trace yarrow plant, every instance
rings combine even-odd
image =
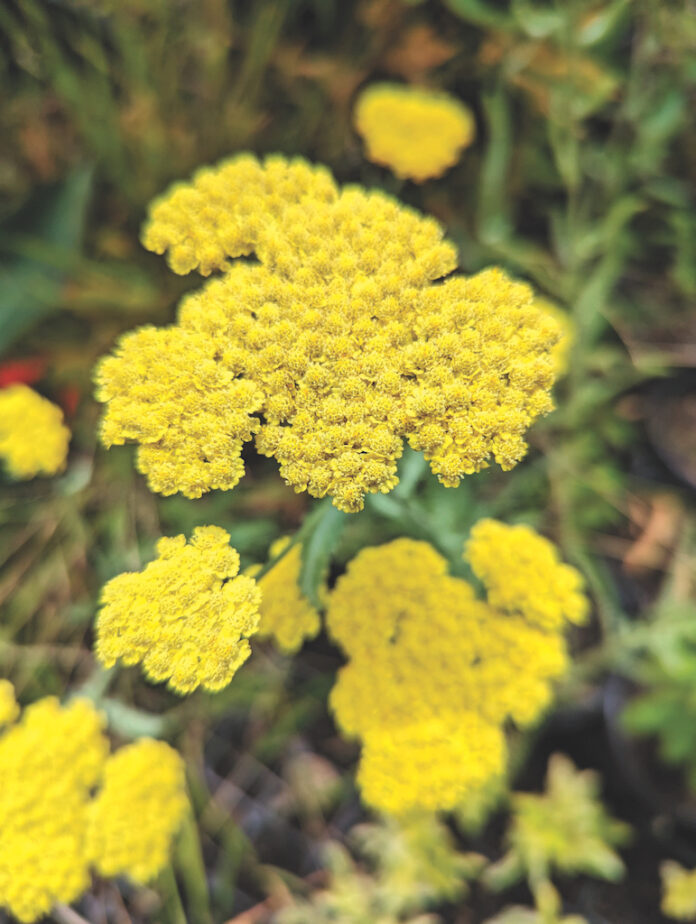
[[[218,690],[227,685],[238,668],[248,657],[251,651],[248,639],[258,628],[260,593],[252,577],[239,574],[239,555],[229,544],[229,534],[218,526],[196,528],[189,544],[183,535],[160,539],[157,545],[158,557],[139,573],[125,573],[114,578],[102,589],[102,607],[97,618],[97,656],[106,667],[113,666],[119,658],[126,664],[142,663],[146,674],[154,681],[167,681],[172,689],[180,693],[188,693],[201,686],[209,690]]]
[[[363,746],[358,778],[365,801],[383,812],[399,813],[414,809],[450,809],[503,773],[506,752],[503,726],[510,719],[522,726],[534,721],[551,700],[551,682],[565,671],[567,660],[563,631],[567,622],[582,623],[588,610],[580,576],[573,568],[560,562],[553,545],[529,529],[486,520],[474,527],[465,553],[474,571],[487,589],[487,601],[477,599],[470,583],[447,574],[447,563],[429,544],[405,538],[361,551],[338,581],[327,603],[327,628],[349,657],[331,694],[331,704],[341,729],[360,738]],[[523,591],[512,600],[506,585]]]
[[[65,467],[71,433],[64,424],[61,409],[24,384],[13,384],[0,390],[0,457],[4,462],[8,473],[13,477],[20,480],[30,479],[38,475],[55,475]]]
[[[172,840],[187,808],[183,762],[166,743],[142,739],[110,755],[102,716],[89,701],[78,699],[62,707],[54,697],[47,697],[26,708],[20,718],[0,733],[0,904],[21,922],[33,922],[49,913],[54,904],[74,902],[90,885],[90,867],[105,876],[124,875],[136,882],[145,882],[156,876],[167,862]]]
[[[555,375],[552,351],[560,336],[557,322],[534,306],[531,289],[493,268],[471,278],[451,274],[457,264],[454,246],[445,240],[440,226],[382,193],[337,186],[327,169],[278,157],[243,156],[198,173],[191,183],[178,185],[154,204],[142,238],[147,249],[166,254],[175,273],[218,273],[218,277],[182,301],[177,325],[162,329],[146,327],[124,336],[114,355],[103,360],[97,370],[97,396],[106,406],[101,433],[105,445],[139,442],[138,464],[156,492],[197,497],[212,489],[232,489],[243,475],[242,445],[253,438],[258,452],[275,458],[288,485],[317,497],[331,496],[337,508],[351,513],[362,509],[365,493],[388,492],[397,484],[397,464],[405,441],[425,455],[442,484],[452,487],[493,460],[508,470],[526,453],[524,433],[535,418],[551,409],[550,389]],[[239,259],[254,255],[258,262]]]
[[[354,114],[355,127],[364,140],[369,160],[388,167],[400,178],[409,178],[419,183],[442,174],[459,160],[461,153],[474,139],[475,125],[472,114],[459,100],[447,93],[392,83],[378,83],[369,86],[361,92],[356,104]]]

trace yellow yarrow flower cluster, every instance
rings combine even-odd
[[[361,738],[363,748],[358,778],[365,800],[379,810],[394,814],[414,809],[451,809],[503,772],[506,752],[503,726],[509,718],[521,725],[534,721],[551,699],[551,682],[565,671],[567,660],[562,619],[576,616],[578,607],[576,599],[557,600],[557,622],[540,621],[533,606],[511,611],[496,607],[489,592],[488,602],[478,600],[467,581],[448,575],[446,561],[426,543],[400,538],[384,546],[364,549],[350,564],[330,596],[327,611],[327,627],[349,658],[332,692],[331,705],[342,731]],[[513,580],[526,569],[527,559],[510,566]],[[563,587],[552,569],[548,576],[551,588]],[[567,568],[556,561],[554,570]]]
[[[458,161],[464,148],[471,144],[475,134],[475,124],[470,110],[449,94],[392,83],[372,84],[360,94],[354,112],[355,127],[366,143],[368,160],[389,167],[399,178],[409,178],[419,182],[441,175]]]
[[[260,620],[258,637],[265,638],[271,637],[279,649],[288,655],[296,652],[306,640],[315,637],[321,628],[320,615],[300,590],[298,582],[301,568],[301,545],[297,543],[257,582],[261,591]],[[291,541],[289,537],[283,537],[272,544],[268,554],[271,560],[280,555]],[[253,575],[260,569],[259,565],[247,572]]]
[[[104,732],[104,718],[88,700],[77,700],[63,707],[54,697],[47,697],[26,708],[19,720],[0,733],[0,905],[21,922],[32,922],[47,915],[55,904],[73,902],[90,886],[90,866],[104,875],[124,874],[137,883],[154,877],[165,865],[172,841],[187,805],[182,760],[168,745],[144,739],[109,756],[109,744]]]
[[[570,353],[576,334],[576,329],[572,316],[552,301],[542,296],[537,296],[534,302],[535,307],[544,312],[554,321],[558,324],[560,332],[560,338],[551,351],[557,376],[560,377],[566,373],[568,369]]]
[[[0,389],[0,458],[4,460],[8,473],[16,479],[30,479],[38,475],[55,475],[64,468],[67,456],[70,432],[63,422],[63,414],[61,409],[25,385],[16,384]]]
[[[486,586],[489,604],[509,614],[519,614],[530,624],[551,632],[563,626],[566,621],[577,624],[582,623],[587,615],[587,598],[581,593],[582,579],[576,569],[560,562],[557,547],[525,525],[509,526],[491,519],[485,519],[478,522],[472,530],[466,553],[474,573]]]
[[[101,875],[111,877],[127,874],[134,882],[144,884],[152,880],[167,863],[171,844],[188,806],[183,763],[177,752],[164,742],[146,738],[120,749],[105,765],[101,789],[89,808],[88,854]]]
[[[661,865],[660,870],[663,890],[662,894],[661,909],[663,914],[676,920],[689,921],[696,921],[696,870],[688,870],[674,861],[666,861]]]
[[[198,497],[208,490],[233,488],[243,474],[242,445],[254,437],[258,452],[275,458],[288,485],[317,497],[330,495],[338,508],[351,512],[362,509],[365,493],[390,491],[397,483],[396,468],[405,440],[425,454],[442,483],[455,487],[463,476],[487,467],[491,458],[507,470],[527,451],[523,434],[536,417],[552,409],[549,391],[554,379],[552,351],[559,335],[557,324],[533,306],[531,290],[492,268],[470,279],[458,275],[436,284],[456,268],[456,253],[438,225],[382,193],[337,187],[327,170],[298,161],[243,156],[198,173],[192,183],[179,185],[153,205],[143,239],[147,248],[167,255],[176,273],[221,271],[219,276],[182,301],[177,325],[167,329],[142,328],[123,337],[114,355],[103,360],[97,370],[97,397],[107,405],[101,435],[106,445],[138,441],[138,464],[155,491]],[[260,263],[235,260],[255,253]]]
[[[154,681],[167,681],[172,689],[180,693],[189,693],[199,686],[216,691],[227,685],[238,668],[248,657],[251,651],[248,638],[258,630],[260,591],[251,576],[239,575],[239,555],[229,544],[229,534],[218,526],[196,528],[189,544],[183,535],[160,539],[157,545],[157,559],[147,565],[142,572],[121,574],[107,583],[102,592],[102,607],[97,618],[97,657],[108,668],[121,658],[126,665],[142,663],[144,671]]]

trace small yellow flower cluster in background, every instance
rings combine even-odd
[[[493,519],[485,519],[478,522],[472,530],[466,552],[466,556],[475,574],[485,584],[489,603],[501,611],[522,616],[529,624],[551,632],[563,626],[566,621],[577,624],[583,623],[587,615],[587,599],[582,593],[582,578],[576,569],[560,562],[557,547],[526,525],[509,526]]]
[[[74,902],[89,886],[91,865],[105,875],[123,874],[138,882],[154,877],[166,863],[172,839],[187,807],[182,760],[168,745],[145,739],[110,756],[102,717],[88,700],[76,700],[65,706],[49,696],[24,709],[21,719],[0,733],[0,905],[22,922],[32,922],[49,913],[54,904]]]
[[[109,759],[105,767],[100,791],[90,806],[87,842],[89,856],[101,875],[111,877],[127,874],[134,882],[144,884],[152,880],[167,863],[171,845],[188,805],[185,789],[184,766],[177,752],[163,742],[150,739],[143,739],[121,749]]]
[[[563,632],[565,621],[579,619],[586,609],[577,575],[571,590],[564,576],[571,569],[558,561],[552,545],[530,531],[527,553],[516,558],[508,553],[517,550],[517,529],[495,523],[497,551],[507,567],[507,579],[516,586],[527,579],[525,608],[507,609],[496,604],[496,573],[480,574],[489,591],[488,602],[478,600],[467,581],[448,575],[446,561],[426,543],[404,538],[359,552],[337,584],[328,601],[327,627],[349,658],[331,694],[331,706],[344,733],[360,737],[363,748],[358,778],[365,800],[379,810],[396,814],[412,809],[451,809],[503,772],[506,753],[503,727],[509,718],[521,725],[534,721],[551,699],[551,682],[566,670],[567,657]],[[475,568],[491,535],[484,523],[467,548]],[[535,580],[541,565],[545,569],[545,584]]]
[[[558,323],[533,306],[532,290],[492,268],[470,278],[456,276],[436,284],[456,268],[456,252],[438,224],[381,193],[336,185],[327,170],[298,161],[243,156],[197,174],[192,183],[178,185],[153,205],[143,239],[147,248],[167,255],[174,271],[223,272],[181,302],[177,326],[161,329],[146,327],[124,336],[112,357],[103,359],[96,372],[97,397],[106,404],[101,440],[107,445],[138,441],[138,464],[155,491],[197,497],[209,490],[233,488],[243,474],[242,445],[253,438],[259,453],[276,458],[285,482],[316,497],[331,496],[336,507],[351,513],[363,508],[365,493],[388,492],[397,484],[397,465],[405,440],[424,454],[442,483],[452,487],[493,460],[508,470],[526,453],[524,434],[535,418],[553,408],[549,393],[555,376],[552,351],[559,337]],[[254,253],[259,264],[234,259]]]
[[[535,307],[546,314],[558,324],[561,333],[561,337],[552,349],[552,355],[556,371],[557,377],[564,375],[568,371],[569,357],[576,331],[572,316],[552,301],[542,296],[537,296],[534,301]]]
[[[688,870],[674,861],[666,861],[661,865],[660,870],[663,890],[661,908],[664,915],[681,921],[696,921],[696,870]]]
[[[391,83],[372,84],[360,94],[354,112],[355,127],[366,143],[368,160],[389,167],[399,178],[410,178],[418,182],[441,175],[458,161],[462,150],[472,142],[475,134],[475,125],[471,112],[455,98],[446,93]]]
[[[15,721],[19,713],[19,707],[16,701],[14,689],[13,685],[8,681],[4,679],[0,681],[0,726],[6,725]]]
[[[16,479],[30,479],[38,475],[55,475],[64,468],[67,457],[70,432],[63,422],[62,410],[24,384],[15,384],[0,390],[0,458],[4,460],[8,473]]]
[[[97,618],[97,657],[108,668],[121,658],[127,666],[142,662],[146,674],[154,681],[168,681],[171,688],[181,693],[191,692],[200,685],[209,690],[218,690],[227,685],[238,668],[248,657],[251,651],[248,638],[256,632],[259,620],[260,591],[252,577],[239,574],[239,555],[229,544],[229,534],[218,526],[196,528],[189,544],[183,535],[161,539],[157,545],[158,557],[141,572],[121,574],[106,584],[102,592],[102,607]]]
[[[280,650],[287,654],[295,653],[305,641],[318,635],[321,624],[320,615],[301,591],[298,583],[301,566],[301,545],[297,543],[257,582],[261,592],[259,638],[271,637]],[[290,537],[283,537],[275,542],[268,551],[271,560],[281,554],[291,541]],[[257,566],[247,572],[253,576],[261,567]]]

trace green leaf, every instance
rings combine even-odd
[[[60,308],[61,289],[80,249],[92,182],[92,168],[83,166],[74,172],[58,185],[40,191],[14,216],[5,225],[0,236],[0,286],[4,295],[0,304],[0,353],[4,352],[23,334],[46,316]]]
[[[327,499],[316,510],[316,520],[312,520],[308,535],[302,537],[302,563],[298,582],[302,592],[318,610],[323,608],[320,596],[320,588],[324,582],[331,558],[337,546],[348,515],[340,511]]]
[[[492,27],[510,30],[514,29],[514,23],[505,13],[491,9],[490,4],[481,0],[445,0],[448,7],[461,18],[476,25],[487,27]]]

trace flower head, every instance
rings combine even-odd
[[[239,555],[229,544],[229,536],[221,527],[197,527],[189,544],[183,536],[161,539],[157,545],[158,557],[141,572],[121,574],[106,584],[102,593],[102,607],[97,619],[97,656],[108,667],[121,658],[127,664],[142,663],[147,676],[156,681],[167,680],[172,689],[186,694],[200,685],[209,690],[217,690],[227,685],[237,669],[250,655],[249,638],[258,627],[260,593],[252,577],[239,574]]]
[[[173,838],[179,827],[188,805],[183,761],[177,752],[164,742],[147,739],[142,739],[121,749],[106,761],[101,788],[90,805],[87,839],[87,851],[91,861],[100,874],[107,876],[127,875],[133,882],[146,883],[155,877],[167,863]]]
[[[549,392],[554,376],[551,352],[558,337],[558,325],[532,306],[532,291],[493,268],[472,278],[454,277],[435,284],[456,267],[455,250],[434,220],[423,217],[381,193],[337,187],[327,170],[275,157],[262,163],[247,155],[199,173],[191,184],[178,186],[154,205],[143,238],[146,247],[167,255],[175,272],[222,273],[182,302],[177,326],[165,330],[142,329],[124,337],[114,356],[103,360],[97,371],[97,397],[107,405],[101,433],[105,444],[139,441],[139,465],[156,491],[197,497],[209,490],[231,488],[242,477],[242,443],[254,438],[258,452],[277,459],[281,474],[294,489],[319,497],[330,495],[341,510],[361,510],[366,492],[389,492],[397,483],[396,467],[405,440],[425,454],[442,483],[451,486],[494,461],[510,469],[527,451],[523,436],[531,421],[552,408]],[[260,263],[235,260],[254,253]]]
[[[362,739],[363,749],[358,777],[365,799],[381,811],[400,812],[415,808],[452,808],[504,770],[505,753],[504,724],[510,719],[521,725],[534,721],[550,701],[552,681],[564,672],[567,662],[562,619],[539,625],[534,621],[533,594],[525,611],[511,612],[496,607],[490,595],[487,602],[478,600],[468,582],[448,575],[446,561],[426,543],[400,538],[381,547],[363,549],[350,564],[328,599],[327,626],[349,658],[331,694],[331,705],[342,731]],[[535,584],[543,599],[555,593]]]
[[[62,708],[55,698],[45,698],[26,709],[19,723],[8,728],[0,738],[0,903],[22,922],[30,922],[45,916],[56,902],[71,903],[89,886],[89,863],[85,847],[85,832],[90,791],[99,779],[108,751],[108,743],[102,731],[103,720],[89,702],[80,699]]]
[[[466,555],[474,572],[486,587],[489,602],[501,611],[519,614],[532,625],[545,629],[556,629],[567,620],[573,623],[582,623],[587,616],[587,600],[582,591],[582,577],[576,569],[559,561],[558,551],[552,544],[529,527],[523,525],[511,526],[486,518],[475,525],[466,550]]]
[[[391,83],[372,84],[361,93],[355,108],[354,118],[356,129],[365,141],[368,158],[373,162],[387,166],[399,177],[421,182],[432,177],[438,177],[457,162],[463,149],[471,143],[475,134],[475,125],[471,112],[455,98],[446,93]]]
[[[70,432],[64,425],[62,410],[24,384],[14,384],[0,390],[0,458],[4,459],[9,474],[18,479],[30,479],[38,475],[55,475],[63,469],[67,456]]]
[[[295,543],[258,583],[261,593],[259,637],[272,637],[279,649],[285,653],[291,654],[298,650],[305,640],[315,637],[320,629],[320,615],[301,591],[298,582],[301,565],[301,545]],[[271,559],[281,554],[290,541],[290,537],[282,537],[271,546],[269,553]],[[253,575],[257,569],[250,569],[249,573]]]

